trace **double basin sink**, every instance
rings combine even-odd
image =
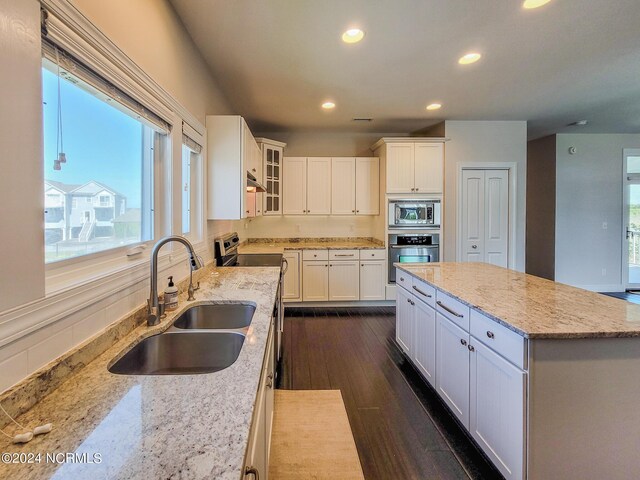
[[[242,303],[220,303],[194,306],[183,312],[166,332],[145,338],[109,367],[110,373],[128,375],[172,375],[210,373],[222,370],[230,366],[237,360],[244,342],[246,329],[250,325],[256,306]]]

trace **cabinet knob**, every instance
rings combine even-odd
[[[400,281],[405,281],[404,277],[400,277]]]
[[[352,213],[355,213],[355,210],[352,210]]]
[[[488,338],[493,339],[495,336],[493,332],[489,331],[486,332]]]
[[[476,249],[479,247],[476,245],[472,245],[472,249]]]
[[[473,345],[468,345],[468,348],[470,352],[474,352],[475,350],[475,349]]]
[[[415,191],[418,191],[419,189],[420,188],[415,188]]]
[[[256,169],[254,168],[253,167],[252,172],[256,172]]]
[[[356,209],[356,213],[359,213],[361,211],[357,210]]]
[[[408,297],[407,299],[407,303],[411,303],[411,301]]]
[[[252,475],[254,476],[255,480],[259,480],[259,474],[258,469],[252,466],[251,467],[247,466],[245,469],[245,476]]]
[[[467,341],[464,339],[460,339],[461,345],[465,346],[467,345]]]
[[[411,188],[412,193],[414,190],[415,192],[415,188]]]
[[[273,386],[273,377],[274,377],[273,373],[270,373],[267,378],[268,378],[267,386],[268,388],[272,388]]]
[[[361,264],[361,267],[364,267],[365,265],[366,264]]]

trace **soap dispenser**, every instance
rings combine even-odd
[[[168,277],[169,282],[167,287],[164,292],[164,298],[165,310],[169,311],[177,309],[178,305],[178,288],[174,285],[173,280],[173,275]]]

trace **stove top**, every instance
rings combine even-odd
[[[238,254],[236,261],[232,266],[271,266],[280,267],[282,263],[282,254]]]

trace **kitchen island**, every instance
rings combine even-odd
[[[3,436],[0,440],[0,451],[6,454],[42,454],[41,460],[32,462],[0,463],[0,478],[57,479],[103,478],[124,479],[188,478],[193,479],[243,479],[254,413],[262,377],[274,307],[280,276],[280,268],[267,267],[235,268],[208,268],[200,278],[201,286],[196,301],[186,303],[186,295],[182,295],[179,309],[169,313],[158,326],[140,325],[96,358],[67,379],[55,390],[17,419],[22,425],[32,426],[52,422],[53,432],[35,437],[29,444],[15,445]],[[109,372],[107,368],[125,352],[145,338],[165,331],[186,308],[197,305],[231,301],[250,302],[256,309],[238,358],[230,367],[214,373],[185,375],[117,375]],[[46,461],[46,454],[73,454],[81,460],[56,463]],[[4,428],[10,435],[20,431],[14,424]]]
[[[397,343],[424,378],[429,382],[475,441],[507,479],[627,479],[640,472],[640,457],[637,452],[640,439],[640,306],[511,270],[480,263],[433,263],[407,265],[397,264]]]

